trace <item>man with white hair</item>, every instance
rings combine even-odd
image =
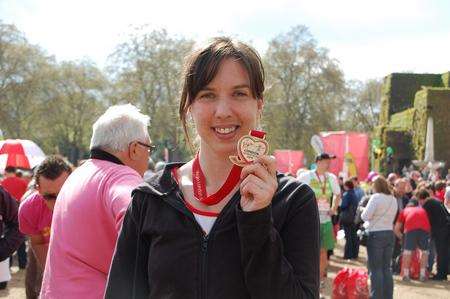
[[[48,254],[46,262],[40,299],[56,298],[103,298],[109,269],[118,234],[125,213],[131,199],[131,191],[142,182],[142,176],[146,170],[150,152],[152,148],[148,132],[149,117],[140,113],[135,106],[129,104],[110,107],[93,125],[93,133],[90,146],[91,153],[90,158],[72,173],[66,181],[58,195],[54,209]]]

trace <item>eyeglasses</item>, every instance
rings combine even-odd
[[[138,142],[136,143],[147,148],[149,153],[152,153],[156,148],[156,146],[151,144],[150,145],[139,141],[135,141]]]
[[[56,200],[58,195],[59,194],[43,194],[42,197],[46,200]]]

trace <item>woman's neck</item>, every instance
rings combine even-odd
[[[233,166],[232,162],[229,160],[228,156],[221,155],[212,151],[204,150],[200,149],[198,156],[199,156],[199,160],[202,171],[206,179],[206,185],[208,189],[210,188],[215,190],[221,187],[227,178]]]

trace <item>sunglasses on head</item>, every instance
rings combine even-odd
[[[42,197],[46,200],[56,200],[58,195],[59,194],[43,194]]]

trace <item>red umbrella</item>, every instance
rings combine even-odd
[[[13,139],[8,139],[6,140],[0,141],[0,169],[3,169],[9,166],[20,168],[30,169],[38,165],[41,161],[45,159],[45,155],[38,145],[33,142],[29,140]]]

